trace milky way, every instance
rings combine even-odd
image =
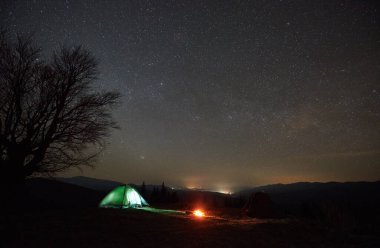
[[[222,188],[280,182],[305,181],[327,181],[380,180],[380,9],[376,1],[48,1],[2,1],[0,14],[2,26],[9,29],[11,34],[34,34],[34,41],[48,54],[61,45],[83,45],[93,53],[100,62],[100,76],[96,83],[99,90],[117,89],[123,94],[123,102],[115,112],[115,117],[121,128],[110,137],[108,147],[100,159],[95,170],[84,170],[85,175],[127,182],[165,183],[193,187]],[[78,175],[79,171],[70,171],[66,175]]]

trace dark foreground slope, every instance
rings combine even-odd
[[[0,217],[0,247],[380,247],[380,231],[375,228],[334,228],[330,225],[325,225],[324,221],[305,219],[258,220],[224,214],[232,209],[211,209],[208,213],[211,217],[200,219],[187,215],[176,216],[145,212],[140,210],[100,209],[96,207],[104,193],[64,183],[42,179],[35,179],[28,182],[23,204],[1,212]]]
[[[375,235],[351,234],[349,235],[331,232],[318,225],[308,222],[292,220],[270,221],[259,221],[243,219],[237,220],[229,220],[213,218],[199,219],[189,216],[174,216],[162,215],[135,210],[103,209],[65,209],[55,210],[46,210],[48,211],[14,213],[1,220],[3,238],[2,243],[4,247],[349,247],[379,247],[380,241]]]
[[[336,182],[324,183],[304,183],[282,184],[268,185],[240,192],[241,195],[247,196],[254,192],[264,192],[269,195],[283,213],[287,216],[308,217],[306,218],[336,217],[345,218],[344,221],[347,221],[349,217],[356,221],[365,222],[374,220],[375,221],[380,221],[380,181],[375,182],[352,182],[340,183]]]
[[[22,192],[18,198],[22,200],[26,205],[22,204],[21,208],[43,209],[47,208],[51,209],[60,208],[72,208],[95,207],[97,206],[106,193],[82,187],[75,185],[62,182],[56,180],[52,180],[41,178],[35,178],[27,180],[24,192]]]

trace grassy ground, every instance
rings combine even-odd
[[[263,221],[252,219],[228,218],[212,217],[200,219],[187,215],[175,215],[161,214],[138,210],[100,209],[92,208],[86,209],[81,208],[77,209],[47,209],[43,211],[33,210],[24,210],[9,212],[1,215],[0,222],[1,240],[0,247],[150,247],[380,247],[379,237],[368,235],[348,235],[330,231],[320,225],[311,222],[291,220]]]

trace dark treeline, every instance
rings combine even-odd
[[[166,187],[164,181],[160,187],[156,186],[153,187],[153,189],[149,190],[147,188],[144,181],[140,187],[137,189],[139,190],[141,195],[149,202],[153,204],[158,203],[175,203],[179,202],[179,198],[177,192],[168,187]]]
[[[142,196],[151,204],[175,204],[184,207],[193,205],[195,203],[200,203],[205,206],[221,208],[242,208],[246,202],[247,198],[241,195],[236,196],[230,195],[224,195],[219,193],[207,192],[201,192],[182,190],[177,190],[170,187],[165,186],[164,181],[160,186],[156,185],[151,185],[147,186],[144,180],[141,185],[136,187]]]

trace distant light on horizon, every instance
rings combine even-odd
[[[220,188],[220,186],[216,186],[204,187],[192,185],[188,185],[184,187],[189,190],[193,190],[208,191],[215,192],[228,195],[232,195],[234,193],[231,189],[225,188]]]
[[[205,190],[201,187],[189,186],[186,186],[186,189],[193,190]]]
[[[223,190],[216,191],[219,193],[230,195],[234,193],[235,192]]]

